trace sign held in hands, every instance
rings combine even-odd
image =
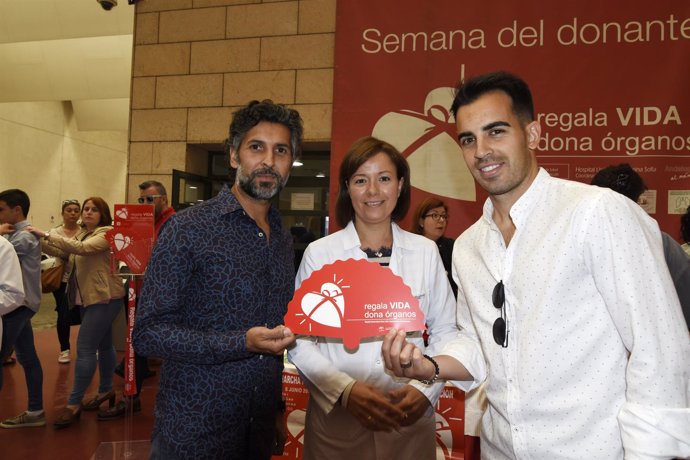
[[[409,331],[422,331],[425,327],[424,316],[419,307],[419,303],[401,277],[394,274],[390,269],[365,260],[347,259],[325,265],[304,281],[288,305],[288,312],[285,318],[285,324],[296,334],[341,338],[347,348],[357,348],[361,339],[385,335],[392,328]]]

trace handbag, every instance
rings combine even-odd
[[[76,270],[73,269],[66,284],[65,291],[63,297],[63,303],[68,310],[68,317],[70,325],[72,326],[81,324],[81,310],[80,306],[75,304],[76,293],[77,289],[76,276]]]
[[[41,263],[41,286],[43,294],[53,292],[59,289],[64,273],[64,264],[57,265],[57,260],[53,258],[54,259],[47,259]]]

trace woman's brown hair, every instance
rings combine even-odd
[[[381,152],[389,157],[395,166],[398,180],[403,179],[401,191],[391,217],[392,221],[397,222],[403,218],[409,209],[411,192],[410,185],[410,170],[407,161],[395,147],[385,141],[369,136],[357,140],[350,148],[343,159],[339,171],[339,188],[336,206],[336,221],[341,227],[345,227],[350,221],[354,220],[354,209],[348,191],[348,182],[358,169],[368,160]]]
[[[89,197],[84,200],[81,207],[82,211],[86,203],[90,201],[98,208],[100,215],[100,219],[97,227],[108,226],[112,225],[112,219],[109,207],[107,203],[103,198],[99,197]]]

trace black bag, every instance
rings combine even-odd
[[[75,304],[77,284],[76,281],[76,270],[73,268],[67,283],[63,299],[64,305],[66,305],[69,310],[68,316],[70,325],[81,325],[81,307]]]

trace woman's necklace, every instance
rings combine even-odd
[[[392,247],[381,246],[378,250],[374,250],[370,248],[362,248],[369,258],[377,257],[375,258],[390,257],[392,254]]]

